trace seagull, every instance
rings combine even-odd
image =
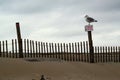
[[[96,22],[98,21],[92,18],[87,15],[85,17],[87,22],[90,24],[92,22]]]

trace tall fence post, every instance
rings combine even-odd
[[[89,45],[90,57],[90,63],[94,63],[94,53],[93,44],[91,31],[88,31],[88,37]]]
[[[92,39],[92,35],[91,31],[93,31],[93,25],[90,25],[90,22],[89,24],[85,26],[85,31],[89,32],[88,33],[88,37],[89,47],[90,59],[90,63],[94,63],[94,49]]]
[[[23,54],[22,41],[21,37],[20,26],[18,22],[16,24],[17,35],[18,41],[19,55],[19,58],[23,58]]]

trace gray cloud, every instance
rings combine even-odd
[[[26,14],[24,13],[29,14],[41,12],[49,12],[49,11],[58,9],[59,11],[59,9],[72,10],[76,12],[76,11],[80,12],[78,11],[87,11],[85,12],[92,10],[96,12],[104,11],[105,12],[117,10],[120,8],[120,1],[118,0],[113,1],[115,0],[108,1],[110,0],[93,0],[89,2],[88,0],[83,0],[85,1],[79,0],[4,0],[6,1],[1,1],[1,8],[0,8],[4,13],[4,11],[7,12],[20,14],[21,13]]]
[[[54,41],[62,41],[60,42],[67,41],[76,41],[87,40],[87,34],[84,30],[85,23],[86,24],[87,24],[84,19],[84,16],[87,14],[94,18],[98,20],[98,23],[94,23],[94,27],[93,38],[95,41],[102,40],[109,41],[109,39],[119,39],[120,34],[118,34],[120,27],[119,29],[120,22],[119,24],[120,18],[119,19],[120,13],[120,8],[119,3],[120,5],[120,0],[94,0],[90,1],[86,0],[0,0],[0,9],[1,17],[0,21],[2,21],[2,23],[0,23],[3,27],[0,27],[0,30],[3,30],[10,27],[13,27],[8,30],[12,33],[7,35],[6,36],[6,31],[2,31],[0,32],[1,36],[3,35],[7,37],[3,37],[4,39],[8,37],[8,36],[9,35],[16,35],[15,30],[15,23],[16,21],[20,21],[21,25],[22,35],[23,38],[28,38],[37,40]],[[13,38],[13,36],[9,36],[9,37]],[[113,33],[113,35],[110,34]]]

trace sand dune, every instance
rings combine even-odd
[[[6,58],[8,59],[2,58],[0,58],[0,80],[30,80],[34,79],[36,80],[40,80],[40,77],[42,74],[45,75],[46,80],[120,80],[120,63],[98,63],[92,64],[88,63],[76,62],[69,62],[59,61],[55,61],[49,62],[51,61],[35,62],[30,62],[23,59],[14,59]]]

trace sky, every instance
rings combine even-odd
[[[15,25],[17,21],[18,22],[20,23],[21,34],[23,39],[28,39],[38,41],[63,43],[63,42],[67,43],[72,42],[76,42],[87,41],[88,37],[87,33],[84,28],[88,23],[85,20],[84,15],[88,15],[99,21],[95,23],[92,23],[94,29],[92,32],[92,36],[93,42],[95,46],[103,46],[101,45],[108,46],[119,46],[120,44],[120,0],[0,0],[0,40],[7,40],[16,39],[17,37],[16,33],[16,29]]]

